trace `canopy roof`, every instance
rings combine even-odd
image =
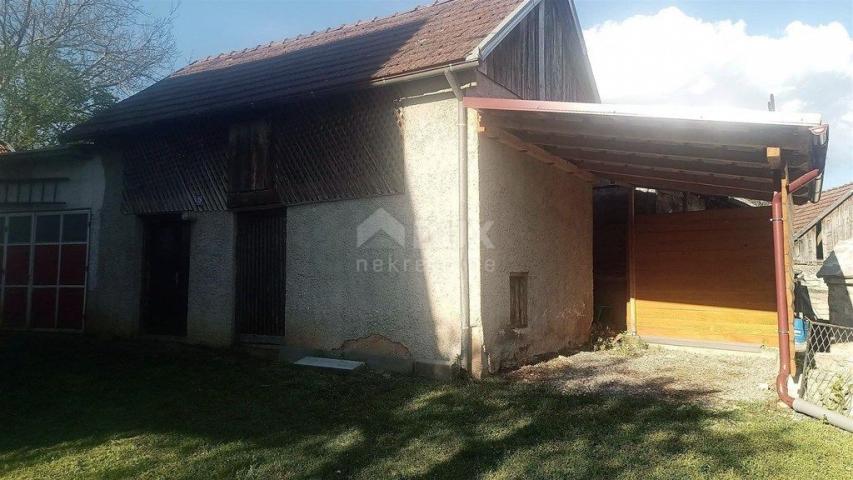
[[[565,162],[568,166],[618,183],[643,187],[769,200],[774,190],[774,170],[788,166],[790,179],[814,169],[823,171],[828,140],[828,127],[817,114],[708,109],[704,110],[625,105],[577,103],[467,97],[464,104],[481,112],[481,123],[486,133],[542,156]],[[819,198],[820,186],[820,180],[799,196],[798,201]],[[768,147],[780,148],[780,157],[769,156]]]

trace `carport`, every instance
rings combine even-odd
[[[629,332],[644,336],[682,337],[779,346],[781,362],[777,385],[781,399],[790,405],[794,403],[786,389],[793,361],[789,332],[793,321],[793,291],[790,220],[791,204],[818,200],[828,141],[828,127],[817,114],[753,111],[703,110],[468,97],[463,105],[479,112],[479,132],[563,170],[596,181],[608,181],[626,186],[678,191],[772,201],[772,208],[719,210],[639,218],[629,211],[627,324]]]

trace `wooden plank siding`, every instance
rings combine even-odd
[[[794,247],[795,261],[802,262],[816,261],[826,259],[839,242],[853,237],[853,196],[849,196],[795,241]],[[818,244],[820,244],[822,255],[818,255]]]
[[[543,0],[540,6],[532,10],[480,64],[479,73],[522,99],[565,101],[596,102],[594,88],[584,74],[586,66],[582,64],[586,54],[572,20],[570,3],[565,0]]]
[[[493,81],[507,89],[523,99],[539,99],[538,54],[538,40],[539,26],[538,21],[539,9],[533,9],[503,40],[481,63],[480,72],[488,77]]]
[[[130,213],[149,214],[190,211],[219,211],[256,204],[291,205],[397,194],[405,191],[403,164],[402,113],[399,90],[389,87],[360,91],[281,106],[273,111],[246,118],[240,116],[209,118],[140,131],[117,144],[124,156],[124,210]]]
[[[740,343],[775,346],[777,342],[772,244],[772,233],[769,222],[771,210],[767,207],[715,210],[659,215],[637,215],[635,219],[635,244],[636,311],[637,333],[644,336],[717,343]]]

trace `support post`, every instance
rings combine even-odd
[[[636,294],[636,244],[635,221],[635,189],[632,187],[629,192],[628,198],[627,239],[627,268],[628,294],[626,326],[627,331],[633,335],[637,335]]]

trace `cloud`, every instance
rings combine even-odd
[[[609,21],[584,30],[584,36],[603,102],[726,107],[765,109],[770,92],[775,94],[778,110],[821,113],[831,129],[826,185],[831,186],[853,180],[853,38],[839,22],[815,26],[796,21],[788,24],[781,36],[774,37],[748,34],[746,22],[728,20],[712,22],[689,16],[677,8],[668,7],[653,15],[637,15],[618,22]]]

